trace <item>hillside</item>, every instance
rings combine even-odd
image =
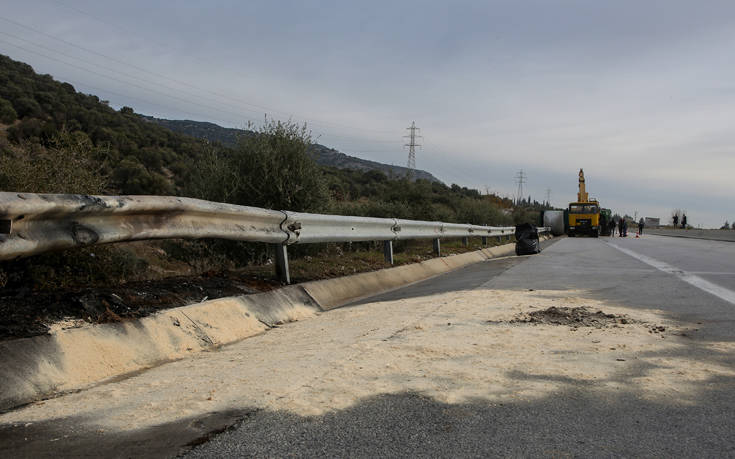
[[[143,116],[147,120],[176,132],[212,142],[218,142],[228,146],[235,146],[239,137],[243,135],[253,135],[252,131],[232,128],[226,128],[213,123],[188,120],[172,120],[155,118],[150,116]],[[376,170],[383,172],[386,176],[398,178],[407,177],[409,170],[405,167],[385,164],[348,155],[320,144],[314,144],[310,153],[317,163],[323,166],[362,171]],[[413,179],[421,179],[441,183],[441,181],[427,171],[415,170],[412,175]]]
[[[74,145],[87,145],[99,167],[99,173],[107,176],[105,192],[129,194],[175,194],[179,192],[193,163],[208,150],[206,142],[147,122],[130,107],[123,107],[118,111],[96,96],[79,92],[70,84],[57,81],[50,75],[38,75],[31,66],[0,54],[0,123],[7,127],[0,141],[0,153],[9,165],[8,157],[33,164],[41,152],[54,146],[60,135],[71,134]],[[50,191],[69,188],[49,186],[45,188]],[[7,186],[0,176],[0,187]]]

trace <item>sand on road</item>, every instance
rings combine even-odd
[[[447,403],[458,403],[477,398],[491,401],[524,400],[547,396],[575,382],[593,383],[597,391],[609,392],[624,389],[652,399],[695,400],[699,385],[711,378],[734,375],[733,368],[700,359],[701,352],[731,352],[735,344],[727,342],[700,344],[690,356],[686,351],[696,324],[670,323],[659,311],[629,309],[587,298],[584,291],[512,291],[480,289],[376,303],[331,311],[316,318],[277,327],[260,336],[147,371],[129,378],[30,405],[0,416],[0,424],[23,424],[75,418],[74,432],[79,430],[79,423],[103,433],[128,431],[200,416],[213,411],[249,408],[290,411],[300,415],[315,415],[348,407],[364,398],[387,393],[413,391]],[[524,322],[513,319],[551,307],[585,307],[592,311],[623,315],[631,320],[599,327],[573,326]]]

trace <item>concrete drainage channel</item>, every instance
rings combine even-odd
[[[5,410],[43,398],[81,389],[191,355],[260,334],[279,324],[305,319],[365,297],[391,290],[478,262],[514,254],[514,243],[458,255],[431,259],[424,262],[338,278],[309,282],[259,294],[224,298],[172,309],[137,320],[56,331],[50,335],[0,342],[0,410]]]

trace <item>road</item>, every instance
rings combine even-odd
[[[0,454],[8,457],[94,454],[119,457],[176,455],[185,444],[197,444],[186,457],[279,456],[611,456],[735,456],[735,296],[735,243],[648,236],[641,238],[558,239],[539,255],[484,262],[300,322],[288,324],[219,351],[164,365],[132,377],[0,415]],[[528,322],[528,316],[551,307],[582,307],[618,316],[607,326],[561,325]],[[216,435],[204,436],[204,432],[229,428]]]

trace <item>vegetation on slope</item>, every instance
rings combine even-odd
[[[381,163],[351,156],[317,143],[311,143],[308,154],[318,164],[324,167],[362,171],[379,171],[392,178],[405,177],[410,173],[413,179],[421,179],[433,182],[441,182],[427,171],[417,169],[411,171],[405,167]],[[252,130],[244,129],[226,128],[213,123],[188,120],[170,120],[144,116],[146,120],[168,128],[173,131],[206,140],[212,143],[218,143],[227,147],[233,147],[237,145],[241,137],[255,134]]]

